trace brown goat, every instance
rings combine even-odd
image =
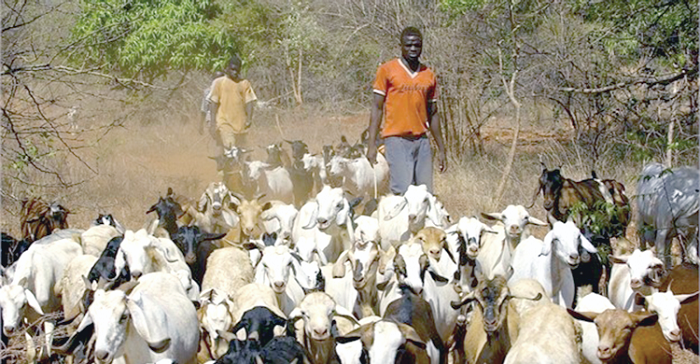
[[[549,170],[544,166],[539,181],[538,187],[533,197],[533,204],[541,190],[544,201],[544,207],[548,213],[548,217],[561,221],[566,221],[569,217],[571,208],[578,203],[584,203],[589,209],[594,207],[597,203],[606,201],[606,194],[618,208],[620,212],[612,218],[613,222],[621,226],[623,230],[614,232],[612,236],[624,235],[624,231],[630,219],[629,203],[628,199],[624,193],[625,189],[621,183],[610,179],[601,181],[595,178],[586,179],[581,181],[576,181],[562,176],[559,169]]]
[[[685,263],[675,267],[663,278],[660,288],[661,291],[666,291],[671,284],[673,292],[677,294],[689,294],[697,292],[699,281],[698,266],[689,263]],[[682,304],[677,317],[678,324],[682,334],[682,342],[685,347],[692,350],[696,354],[698,354],[698,337],[700,333],[698,325],[699,320],[698,315],[699,310],[698,299],[686,304]]]
[[[30,242],[38,240],[50,234],[56,229],[68,229],[67,215],[71,212],[59,204],[55,202],[48,204],[39,197],[22,201],[22,207],[20,217],[22,234],[23,238]]]
[[[609,309],[601,313],[587,312],[577,312],[567,308],[570,315],[577,319],[595,323],[599,334],[598,358],[605,364],[618,364],[628,363],[641,364],[645,363],[652,364],[672,364],[671,348],[669,343],[664,337],[660,327],[657,322],[658,318],[656,314],[641,312],[630,313],[620,309]]]
[[[511,302],[511,295],[506,280],[503,276],[497,275],[492,279],[480,279],[476,288],[464,296],[460,302],[453,302],[452,307],[456,309],[469,302],[474,300],[478,303],[474,309],[471,321],[464,340],[464,349],[468,363],[502,363],[516,338],[519,330],[519,316],[515,307]]]

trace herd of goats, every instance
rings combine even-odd
[[[36,198],[23,201],[20,240],[2,232],[2,279],[0,288],[3,334],[2,359],[11,362],[120,363],[135,364],[164,363],[353,363],[672,363],[672,344],[698,352],[698,169],[686,167],[670,169],[651,163],[642,170],[633,199],[640,249],[611,249],[609,239],[623,235],[630,220],[630,202],[621,183],[595,177],[577,182],[543,166],[536,195],[542,194],[548,222],[532,217],[522,204],[480,216],[453,219],[442,204],[425,186],[410,186],[402,196],[387,193],[389,167],[380,152],[376,166],[365,159],[366,144],[350,145],[344,138],[339,145],[324,147],[322,153],[312,155],[302,141],[290,141],[291,159],[283,143],[267,146],[267,161],[251,161],[247,150],[232,148],[215,159],[223,181],[211,183],[198,201],[169,190],[147,211],[154,216],[141,230],[127,230],[111,215],[101,215],[84,230],[67,226],[68,208]],[[581,206],[610,206],[608,220],[624,228],[602,234],[571,212]],[[680,241],[682,264],[672,265],[671,240]],[[529,224],[550,228],[542,240],[530,234]]]

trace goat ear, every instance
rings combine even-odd
[[[335,315],[349,320],[353,322],[353,324],[358,325],[360,325],[358,321],[350,311],[345,308],[341,306],[336,305],[335,311]]]
[[[625,264],[627,261],[628,257],[623,256],[619,256],[611,255],[609,257],[610,261],[616,264]]]
[[[407,203],[407,200],[404,196],[392,209],[392,210],[387,213],[384,217],[385,222],[394,218],[406,207]]]
[[[588,252],[592,254],[594,254],[598,252],[596,247],[592,245],[588,239],[584,236],[580,234],[580,241],[581,247],[582,247]]]
[[[207,233],[201,235],[200,241],[204,241],[219,240],[223,238],[228,234],[224,233],[219,234],[211,233]]]
[[[432,266],[428,271],[431,276],[431,277],[435,282],[445,284],[443,283],[447,283],[449,280],[446,278],[440,275],[432,269]]]
[[[653,326],[658,320],[658,316],[656,313],[640,312],[635,312],[630,314],[633,318],[633,320],[637,322],[639,327],[640,326]]]
[[[167,319],[163,310],[146,310],[141,306],[148,305],[148,300],[144,295],[138,294],[137,297],[127,297],[127,305],[132,323],[141,337],[143,337],[152,351],[157,353],[161,353],[165,351],[170,347],[171,339],[164,330],[167,325]]]
[[[35,296],[30,290],[26,289],[24,290],[27,301],[27,303],[33,310],[41,315],[45,315],[38,301]]]
[[[646,301],[646,297],[642,294],[639,292],[635,292],[634,300],[636,305],[643,306],[645,306]]]
[[[541,251],[538,256],[545,256],[550,255],[552,250],[552,246],[554,242],[555,237],[553,231],[549,231],[546,235],[543,241],[543,243]]]
[[[233,212],[228,210],[229,209],[222,209],[222,215],[224,219],[225,222],[230,226],[237,226],[238,224],[238,218]]]
[[[680,294],[674,295],[674,299],[675,298],[682,304],[690,303],[691,302],[697,299],[700,292],[700,291],[690,294]]]
[[[345,262],[348,261],[348,257],[349,251],[345,250],[341,255],[333,266],[332,272],[333,276],[333,278],[343,278],[345,275],[346,268],[345,266]]]
[[[503,218],[502,213],[484,213],[482,212],[481,214],[484,219],[491,220],[503,221]]]
[[[309,221],[303,226],[303,229],[311,229],[316,226],[317,222],[318,215],[319,209],[318,202],[315,202],[313,209],[313,212],[311,213]]]
[[[573,318],[589,322],[594,322],[595,318],[599,315],[599,313],[593,312],[578,312],[571,309],[567,308],[567,311]]]
[[[427,348],[425,343],[411,326],[401,323],[397,323],[398,328],[406,339],[406,341],[410,341],[414,345],[422,349]]]
[[[532,216],[529,216],[528,219],[528,224],[536,225],[541,226],[548,226],[548,224]]]

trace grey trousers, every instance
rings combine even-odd
[[[428,136],[425,134],[419,137],[387,137],[384,141],[386,158],[390,168],[390,188],[392,193],[397,194],[404,194],[410,184],[418,185],[425,184],[428,190],[432,193],[433,182],[432,159],[432,155]]]

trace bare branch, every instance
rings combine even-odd
[[[559,91],[587,94],[598,94],[605,93],[630,86],[641,84],[646,84],[647,86],[662,85],[667,85],[687,76],[692,77],[698,73],[698,66],[689,70],[685,69],[678,73],[660,78],[655,78],[639,79],[615,84],[600,88],[573,88],[569,87],[565,88],[558,88]]]

